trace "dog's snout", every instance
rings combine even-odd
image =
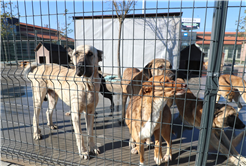
[[[174,73],[170,73],[169,76],[169,77],[171,80],[175,80],[175,74]]]
[[[232,102],[232,99],[227,99],[227,102]]]
[[[84,67],[85,65],[85,63],[83,62],[78,62],[77,67]]]
[[[235,128],[237,129],[241,129],[245,128],[245,124],[237,117],[236,119],[236,123]]]
[[[237,129],[241,129],[245,128],[245,124],[237,117],[235,119],[235,116],[234,115],[230,115],[227,119],[227,123],[229,125],[227,126],[234,127],[234,123],[236,119],[235,127]]]

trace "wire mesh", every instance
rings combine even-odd
[[[26,164],[45,165],[137,165],[141,164],[150,165],[162,164],[173,165],[246,165],[245,131],[246,117],[245,67],[246,63],[245,10],[246,6],[243,1],[107,1],[51,1],[1,1],[1,144],[2,159],[18,163],[18,159]]]

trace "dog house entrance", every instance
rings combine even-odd
[[[45,64],[46,62],[46,57],[44,56],[40,57],[39,58],[39,63],[41,64]]]

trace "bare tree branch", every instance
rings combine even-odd
[[[119,26],[118,43],[118,52],[117,50],[118,55],[117,60],[118,58],[118,78],[122,79],[121,78],[121,74],[120,59],[120,49],[121,37],[121,33],[122,25],[125,19],[127,14],[131,11],[131,8],[134,8],[137,2],[137,1],[132,0],[124,1],[126,0],[120,1],[113,0],[112,2],[115,9],[115,12],[119,21]]]

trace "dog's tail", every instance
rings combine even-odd
[[[31,71],[32,73],[34,69],[38,66],[40,65],[36,62],[32,62],[32,63],[27,64],[25,67],[23,74],[26,78],[27,79],[28,79],[28,75]]]

